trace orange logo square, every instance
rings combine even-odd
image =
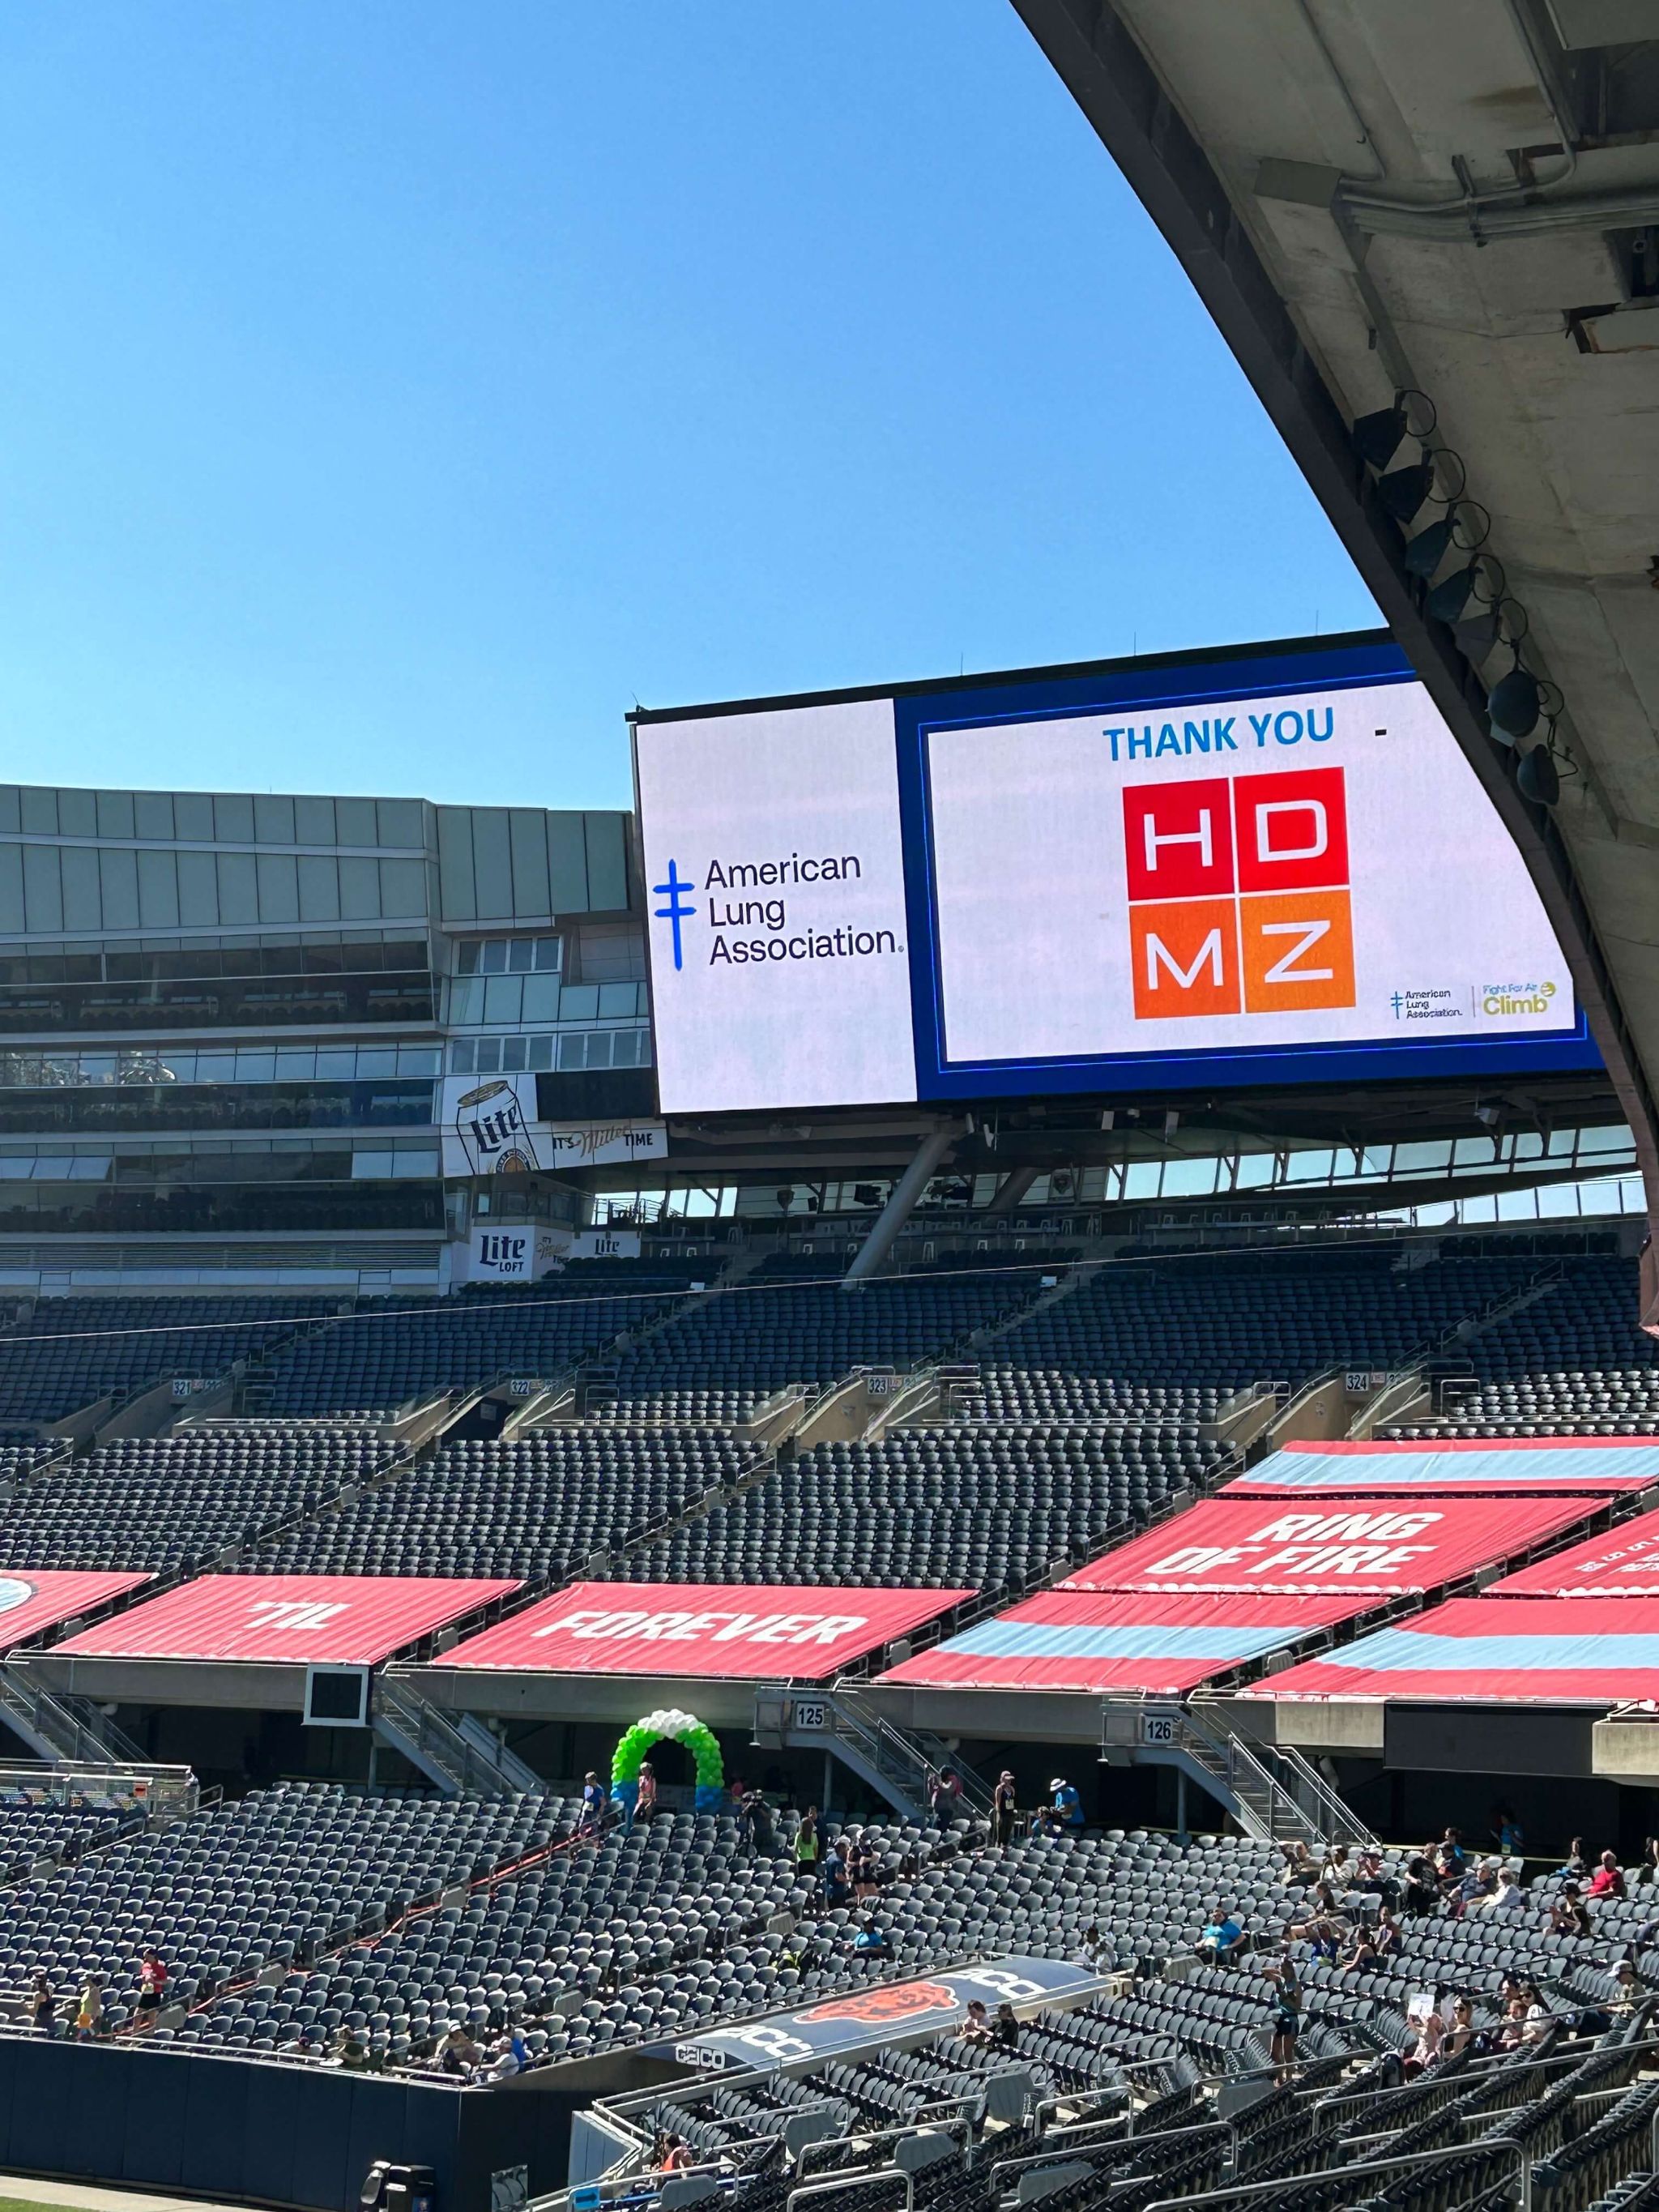
[[[1137,1019],[1238,1013],[1241,1008],[1236,901],[1229,897],[1140,903],[1129,908],[1133,1003]]]
[[[1252,1014],[1352,1006],[1356,1000],[1350,896],[1346,890],[1314,890],[1244,896],[1239,900],[1246,1011]]]

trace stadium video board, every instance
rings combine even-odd
[[[1391,641],[1369,637],[846,696],[634,715],[635,771],[644,865],[660,1109],[676,1113],[1456,1075],[1480,1078],[1598,1065],[1561,951],[1518,853],[1428,695]]]

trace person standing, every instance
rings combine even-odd
[[[629,1822],[630,1829],[635,1821],[648,1825],[657,1811],[657,1784],[653,1769],[649,1761],[642,1761],[639,1771],[635,1798]]]
[[[817,1808],[809,1805],[800,1820],[793,1843],[793,1856],[798,1873],[810,1885],[815,1881],[820,1854]]]
[[[1280,2086],[1290,2081],[1296,2060],[1302,2007],[1301,1987],[1293,1955],[1287,1943],[1276,1964],[1266,1970],[1274,1984],[1273,1998],[1274,2006],[1270,2057],[1278,2072],[1276,2078]]]
[[[169,1971],[157,1951],[149,1948],[142,1953],[139,1972],[140,1990],[137,2003],[134,2027],[136,2033],[147,2033],[154,2028],[157,2016],[164,2001]]]
[[[948,1831],[960,1814],[963,1797],[963,1786],[959,1777],[951,1767],[942,1768],[933,1778],[930,1791],[930,1807],[934,1825],[941,1832]]]
[[[75,2021],[75,2032],[79,2039],[91,2039],[102,2033],[104,2023],[101,1977],[89,1972],[84,1976]]]
[[[1006,1849],[1012,1844],[1017,1817],[1017,1802],[1015,1782],[1012,1772],[1006,1770],[1000,1774],[994,1792],[993,1803],[994,1838],[998,1847]]]
[[[32,2024],[37,2033],[50,2037],[54,2033],[56,1999],[44,1971],[37,1971],[33,1977],[30,1996],[30,2009]]]

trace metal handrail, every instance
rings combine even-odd
[[[1236,2169],[1240,2131],[1235,2123],[1223,2118],[1197,2123],[1189,2127],[1160,2130],[1144,2135],[1124,2135],[1115,2141],[1125,2148],[1138,2149],[1152,2143],[1224,2131],[1230,2139],[1231,2158]],[[1064,2162],[1067,2158],[1082,2154],[1085,2147],[1059,2146],[1016,2159],[998,2162],[989,2171],[993,2188],[999,2185],[999,2177],[1045,2165]]]
[[[1466,2160],[1483,2150],[1504,2150],[1514,2154],[1520,2184],[1520,2212],[1532,2212],[1532,2158],[1523,2144],[1512,2136],[1497,2136],[1474,2144],[1466,2143],[1341,2166],[1333,2177],[1346,2180],[1454,2160]],[[1286,2180],[1282,2178],[1205,2191],[1206,2206],[1224,2203],[1233,2203],[1286,2191]],[[1180,2212],[1190,2204],[1190,2198],[1169,2197],[1155,2200],[1144,2212]]]
[[[859,2171],[820,2182],[806,2184],[790,2191],[785,2201],[785,2212],[795,2212],[795,2208],[811,2197],[846,2191],[891,2179],[898,2180],[902,2185],[904,2212],[915,2212],[915,2175],[895,2166],[871,2171]],[[1523,2212],[1530,2212],[1529,2206],[1523,2209]]]

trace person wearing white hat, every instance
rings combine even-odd
[[[1052,1821],[1055,1832],[1080,1832],[1085,1826],[1085,1814],[1079,1794],[1075,1786],[1062,1777],[1054,1778],[1049,1784]]]

